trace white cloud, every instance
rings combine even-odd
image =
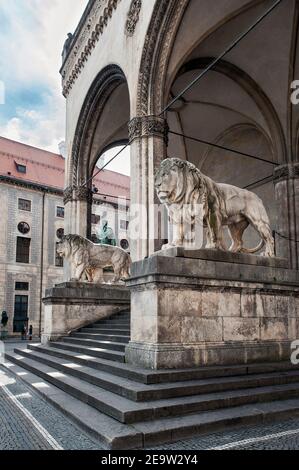
[[[50,150],[56,153],[58,152],[58,144],[64,137],[63,125],[65,118],[65,110],[64,103],[57,99],[55,102],[50,94],[49,96],[45,98],[45,107],[41,110],[17,108],[16,111],[16,115],[7,122],[4,126],[0,126],[0,135],[4,136],[13,140],[19,141],[34,146]]]
[[[11,0],[0,0],[0,47],[1,51],[0,64],[1,74],[0,78],[5,83],[9,84],[10,91],[18,92],[23,89],[47,89],[43,107],[33,103],[26,109],[20,109],[22,103],[16,105],[14,116],[10,115],[8,121],[0,126],[0,134],[12,139],[20,140],[31,145],[39,145],[50,150],[57,151],[57,143],[63,139],[65,131],[64,100],[61,94],[61,79],[59,73],[59,69],[61,65],[61,51],[68,32],[73,31],[77,25],[88,0]],[[5,114],[6,106],[2,104],[1,111]],[[10,101],[8,95],[6,101]]]

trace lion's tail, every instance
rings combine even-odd
[[[265,242],[266,241],[262,240],[261,241],[257,247],[250,249],[246,248],[242,248],[240,253],[253,254],[257,252],[262,249],[265,244]]]

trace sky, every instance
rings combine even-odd
[[[59,72],[61,65],[61,52],[68,32],[74,31],[89,0],[0,0],[0,135],[4,137],[58,153],[58,145],[65,137],[65,101],[61,91],[61,78]],[[128,153],[125,158],[121,155],[111,168],[128,174]]]

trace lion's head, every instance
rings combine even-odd
[[[78,235],[67,235],[62,238],[62,239],[57,245],[57,254],[61,257],[69,258],[71,256],[77,252],[77,251],[88,243],[88,240]]]
[[[202,176],[199,170],[192,163],[176,158],[168,158],[163,160],[155,175],[155,187],[160,201],[167,204],[190,203],[193,195],[196,190],[198,195],[203,191],[203,185]]]

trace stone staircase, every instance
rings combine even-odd
[[[130,312],[122,312],[73,333],[69,336],[45,346],[30,344],[27,349],[17,348],[11,353],[6,353],[6,367],[38,392],[106,446],[113,449],[142,448],[173,441],[221,429],[227,426],[258,423],[293,416],[299,412],[299,368],[290,363],[270,364],[259,364],[205,367],[193,369],[155,371],[137,368],[125,363],[125,348],[130,338]]]

